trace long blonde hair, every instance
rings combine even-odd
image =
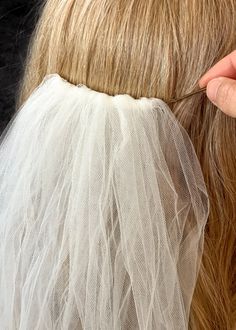
[[[129,0],[94,0],[90,1],[80,0],[47,0],[43,7],[41,16],[30,45],[22,86],[19,94],[18,107],[23,104],[32,91],[42,80],[46,74],[58,73],[73,84],[83,83],[95,90],[105,92],[111,95],[126,93],[136,98],[143,96],[167,99],[187,93],[198,87],[198,80],[213,64],[236,48],[236,0]],[[199,275],[192,302],[189,328],[198,330],[231,329],[236,321],[236,193],[236,120],[228,117],[218,109],[203,94],[193,96],[173,105],[172,109],[177,118],[190,135],[201,164],[209,195],[211,208],[205,235],[204,251]]]

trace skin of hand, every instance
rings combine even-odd
[[[198,82],[200,88],[207,87],[206,93],[211,102],[214,104],[226,114],[232,117],[236,118],[236,50],[235,50],[222,59],[211,68],[202,76]]]

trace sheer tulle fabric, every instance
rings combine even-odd
[[[192,144],[185,130],[181,127],[168,107],[163,101],[153,98],[134,99],[128,94],[112,96],[92,90],[84,85],[75,86],[55,74],[47,76],[12,119],[1,137],[0,156],[0,328],[4,330],[60,329],[113,330],[125,329],[136,330],[187,329],[191,301],[202,255],[204,230],[209,210],[209,202],[201,169]]]

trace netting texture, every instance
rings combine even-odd
[[[3,132],[0,142],[0,329],[5,330],[44,330],[48,329],[79,330],[182,330],[188,328],[190,306],[199,270],[204,243],[204,228],[209,214],[209,202],[201,167],[188,134],[178,122],[168,106],[160,99],[142,97],[136,100],[127,94],[111,96],[91,89],[84,85],[75,86],[55,73],[46,77],[17,112]]]

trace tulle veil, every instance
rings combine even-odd
[[[61,329],[110,330],[169,330],[188,329],[190,306],[199,270],[204,242],[204,228],[209,214],[209,201],[201,167],[188,134],[178,122],[166,103],[159,99],[142,97],[137,100],[127,94],[113,96],[93,90],[85,85],[73,85],[57,74],[52,74],[45,77],[12,119],[1,136],[0,145],[0,329],[5,330]]]

